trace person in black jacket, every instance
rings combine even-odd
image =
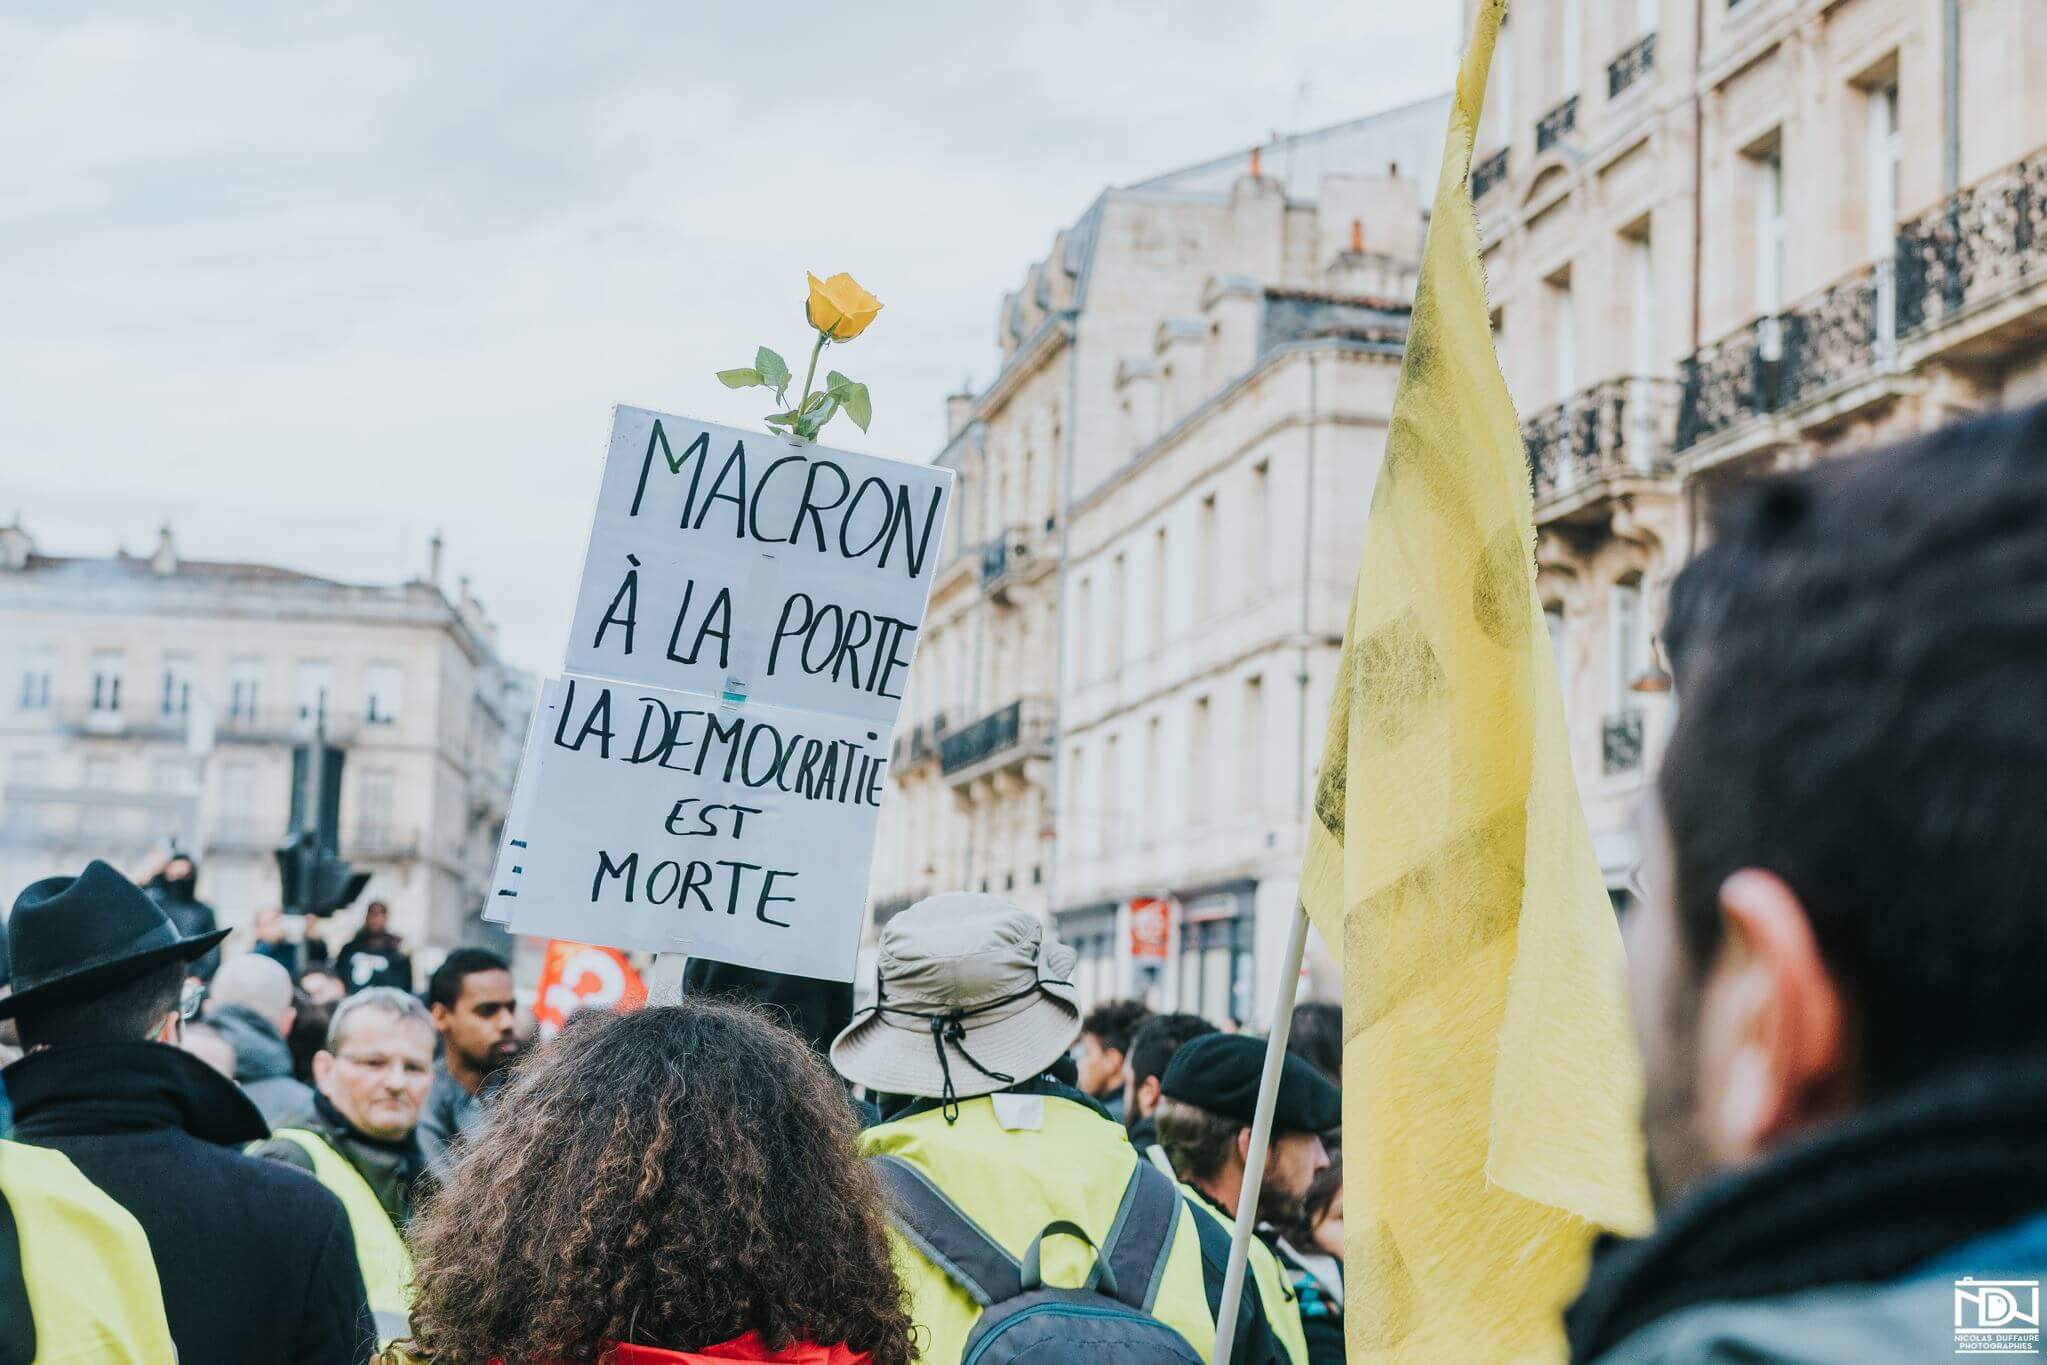
[[[217,916],[211,905],[197,898],[196,891],[198,868],[196,860],[173,846],[170,855],[160,869],[146,879],[145,889],[167,913],[178,932],[187,939],[216,933]],[[196,957],[188,967],[188,974],[209,983],[222,960],[215,946]]]
[[[79,877],[45,878],[19,894],[11,921],[15,993],[0,1002],[0,1018],[16,1018],[27,1055],[0,1073],[13,1107],[15,1141],[56,1150],[140,1223],[154,1259],[170,1333],[184,1363],[362,1365],[376,1342],[348,1222],[339,1200],[301,1172],[241,1154],[241,1146],[267,1134],[262,1118],[241,1090],[175,1045],[182,1033],[187,963],[216,945],[225,932],[182,937],[159,905],[111,867],[94,860]]]
[[[360,929],[342,948],[335,961],[335,972],[350,993],[376,986],[387,986],[407,991],[413,990],[413,968],[402,939],[388,929],[389,907],[382,901],[373,901],[366,907]]]

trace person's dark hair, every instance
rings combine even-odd
[[[450,952],[429,977],[426,995],[427,1004],[453,1009],[461,995],[463,982],[471,975],[495,971],[511,971],[508,962],[498,954],[485,949],[473,947],[458,947]]]
[[[1685,571],[1711,609],[1691,612],[1677,665],[1680,706],[1658,785],[1673,842],[1682,938],[1695,980],[1713,960],[1723,934],[1718,892],[1729,874],[1749,866],[1775,872],[1800,896],[1825,964],[1850,1001],[1862,1093],[1880,1099],[1964,1062],[2047,1049],[2047,1011],[2039,1007],[2038,969],[2047,952],[2047,624],[2047,406],[1972,420],[1892,448],[1757,482],[1723,504],[1713,558]]]
[[[1139,1027],[1126,1054],[1135,1080],[1141,1083],[1146,1077],[1161,1077],[1174,1052],[1188,1040],[1217,1031],[1215,1025],[1198,1015],[1187,1013],[1169,1013],[1152,1016]]]
[[[85,999],[27,1009],[19,1015],[19,1034],[24,1048],[86,1043],[143,1041],[162,1018],[178,1008],[188,967],[185,963],[176,962],[160,966],[133,980]]]
[[[291,1031],[285,1040],[292,1057],[293,1073],[296,1078],[310,1084],[312,1080],[312,1058],[324,1049],[332,1007],[315,1002],[302,988],[294,987],[293,999],[295,1015]]]
[[[1331,1163],[1313,1176],[1299,1207],[1298,1217],[1279,1229],[1282,1236],[1297,1249],[1314,1250],[1314,1231],[1326,1216],[1337,1195],[1343,1186],[1341,1146],[1332,1146],[1327,1149]]]
[[[1082,1022],[1082,1033],[1094,1035],[1103,1049],[1121,1051],[1127,1056],[1136,1031],[1150,1016],[1150,1010],[1143,1002],[1132,999],[1104,1001],[1088,1011]]]
[[[1330,1002],[1310,1001],[1297,1005],[1292,1014],[1286,1050],[1317,1067],[1332,1081],[1340,1083],[1342,1070],[1342,1006]]]
[[[1236,1148],[1238,1134],[1246,1125],[1238,1121],[1169,1097],[1163,1097],[1154,1116],[1159,1143],[1180,1178],[1191,1183],[1213,1179],[1221,1173]]]
[[[750,1006],[693,997],[678,1005],[624,1013],[584,1011],[521,1068],[442,1190],[429,1198],[409,1229],[418,1286],[410,1319],[419,1342],[438,1362],[593,1360],[606,1343],[626,1342],[694,1352],[755,1330],[776,1350],[804,1340],[872,1353],[878,1365],[905,1365],[915,1352],[905,1293],[892,1261],[879,1186],[856,1150],[856,1123],[839,1085],[800,1038]]]

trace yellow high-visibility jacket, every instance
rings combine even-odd
[[[34,1323],[37,1365],[165,1365],[177,1358],[164,1312],[160,1283],[146,1235],[136,1219],[89,1180],[62,1152],[0,1139],[0,1190],[14,1225],[29,1315]]]
[[[942,1112],[932,1108],[868,1129],[860,1139],[863,1154],[897,1156],[916,1168],[1006,1250],[1020,1259],[1047,1223],[1064,1219],[1081,1226],[1099,1245],[1105,1241],[1138,1158],[1120,1125],[1075,1101],[1049,1095],[1042,1098],[1042,1123],[1036,1128],[1004,1129],[989,1097],[960,1101],[956,1123],[948,1124]],[[970,1297],[892,1228],[891,1236],[900,1273],[909,1291],[923,1361],[958,1361],[982,1310]],[[1207,1361],[1214,1345],[1214,1322],[1208,1307],[1194,1217],[1183,1201],[1152,1314],[1184,1336]],[[1093,1252],[1075,1239],[1053,1237],[1040,1247],[1045,1284],[1079,1286],[1092,1268]]]

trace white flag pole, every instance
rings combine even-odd
[[[1261,1075],[1227,1269],[1218,1310],[1212,1365],[1230,1365],[1235,1337],[1235,1328],[1244,1286],[1250,1238],[1254,1235],[1258,1200],[1267,1161],[1276,1098],[1302,966],[1309,920],[1304,906],[1298,902],[1290,933]]]

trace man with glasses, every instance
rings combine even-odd
[[[284,1128],[251,1149],[254,1154],[292,1164],[313,1175],[342,1201],[352,1227],[356,1253],[381,1343],[407,1335],[412,1267],[403,1236],[425,1161],[415,1135],[421,1110],[433,1081],[436,1030],[428,1010],[412,995],[390,987],[370,987],[343,1000],[330,1021],[326,1049],[314,1056],[315,1116],[304,1126]]]
[[[199,994],[187,977],[189,963],[216,946],[225,930],[183,936],[162,907],[104,862],[94,861],[79,875],[43,879],[22,890],[11,917],[12,993],[0,1001],[0,1018],[15,1018],[26,1055],[0,1072],[16,1123],[0,1162],[26,1270],[41,1280],[27,1285],[40,1358],[168,1360],[163,1329],[179,1360],[361,1365],[373,1329],[346,1212],[329,1190],[239,1151],[267,1130],[253,1103],[231,1082],[177,1045]],[[83,1332],[68,1289],[88,1284],[97,1309],[121,1308],[122,1333],[99,1338]],[[96,1265],[79,1258],[93,1245],[106,1253]]]

